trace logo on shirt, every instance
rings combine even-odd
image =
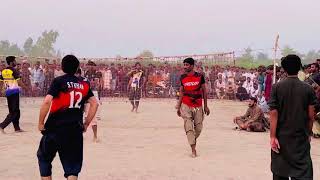
[[[187,82],[182,85],[186,86],[195,86],[199,85],[200,82],[198,81],[196,82]]]

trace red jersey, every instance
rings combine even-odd
[[[183,92],[182,103],[187,105],[191,107],[201,107],[202,105],[202,99],[203,95],[201,86],[204,84],[205,84],[205,79],[203,75],[197,72],[196,71],[193,75],[183,74],[180,79],[181,85],[182,87],[183,85]]]

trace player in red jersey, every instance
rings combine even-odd
[[[184,118],[184,126],[189,144],[190,144],[192,152],[192,157],[197,157],[196,145],[196,141],[202,131],[203,125],[204,113],[209,116],[210,111],[207,105],[207,93],[205,83],[205,79],[203,75],[194,71],[194,65],[195,61],[191,58],[184,59],[184,66],[185,74],[181,75],[180,82],[181,80],[180,95],[179,100],[177,106],[177,112],[178,116]],[[204,100],[204,108],[202,105],[202,100]]]
[[[58,152],[65,173],[64,176],[69,180],[76,180],[82,168],[83,154],[83,132],[86,131],[97,110],[98,104],[90,88],[90,84],[77,78],[75,74],[79,66],[79,61],[74,55],[67,55],[62,60],[61,66],[65,75],[55,78],[52,83],[47,95],[45,98],[40,111],[38,128],[43,135],[41,139],[37,154],[40,172],[42,180],[51,180],[51,173],[52,166],[51,164],[57,152]],[[83,112],[85,102],[90,103],[90,108],[84,124],[83,121]],[[47,115],[49,111],[48,117],[45,123],[45,118]]]

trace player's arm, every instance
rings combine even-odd
[[[183,86],[180,86],[179,93],[179,99],[177,105],[177,109],[180,109],[181,107],[183,95],[184,95]]]
[[[277,90],[276,86],[275,84],[272,88],[270,99],[268,102],[268,104],[270,108],[270,144],[272,151],[276,152],[274,153],[279,153],[280,145],[278,141],[276,132],[277,128],[278,120],[278,105]]]
[[[132,85],[133,78],[131,76],[127,86],[127,90],[131,89],[130,88],[131,83]]]
[[[93,96],[89,98],[88,101],[88,102],[90,105],[88,112],[88,114],[85,120],[84,124],[85,128],[84,130],[85,132],[87,128],[95,116],[96,113],[98,108],[98,103],[96,99],[97,98]]]
[[[38,130],[41,131],[45,130],[44,127],[45,119],[50,109],[51,104],[53,97],[52,95],[47,95],[44,100],[41,106],[40,111],[38,126]]]
[[[276,138],[276,132],[278,120],[278,111],[275,109],[274,109],[270,111],[270,138]]]

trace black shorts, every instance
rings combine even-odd
[[[40,172],[41,176],[44,177],[51,176],[52,172],[52,166],[51,164],[57,152],[59,153],[60,160],[62,164],[64,171],[64,175],[67,179],[68,176],[77,176],[80,172],[82,167],[83,157],[83,132],[78,130],[72,130],[70,131],[66,131],[62,133],[53,132],[49,132],[44,135],[43,136],[40,142],[39,148],[37,154]]]
[[[136,100],[140,100],[141,96],[141,88],[131,88],[129,92],[129,100],[131,101]]]

